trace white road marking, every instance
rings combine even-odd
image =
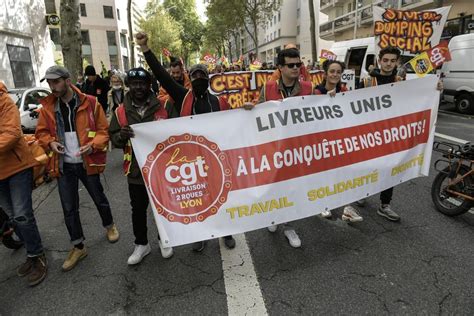
[[[268,315],[258,280],[255,271],[251,255],[247,243],[247,241],[244,234],[234,235],[236,243],[236,247],[230,250],[225,247],[223,238],[219,238],[226,293],[227,295],[228,315]]]
[[[435,136],[441,138],[451,141],[458,142],[456,143],[464,144],[468,142],[467,140],[460,139],[455,137],[439,133],[435,132]]]

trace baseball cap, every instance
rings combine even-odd
[[[202,71],[208,78],[209,76],[208,70],[206,65],[202,64],[197,64],[195,65],[194,65],[190,68],[189,73],[189,74],[191,78],[196,71]]]
[[[51,79],[66,78],[70,78],[70,74],[68,70],[65,68],[61,66],[55,65],[56,66],[52,66],[47,69],[45,75],[40,81],[43,82],[44,80]]]
[[[127,82],[129,82],[133,80],[142,80],[147,82],[151,82],[151,74],[143,68],[141,67],[137,67],[139,68],[134,68],[130,69],[127,73]]]

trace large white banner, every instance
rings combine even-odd
[[[388,46],[392,46],[397,47],[401,50],[403,55],[414,55],[430,49],[438,45],[451,7],[450,6],[422,11],[409,11],[392,9],[373,6],[374,29],[375,41],[375,48],[377,57],[380,50]]]
[[[297,97],[261,104],[251,111],[240,109],[133,125],[136,137],[131,140],[147,186],[153,211],[161,238],[167,245],[174,246],[253,230],[315,215],[327,209],[333,209],[428,173],[439,97],[439,93],[436,89],[437,77],[429,77],[342,93],[333,98],[326,96],[313,96]]]

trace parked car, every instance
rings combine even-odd
[[[49,89],[41,87],[33,87],[35,88],[23,89],[12,89],[8,91],[10,96],[16,104],[20,112],[21,121],[21,125],[24,133],[34,133],[36,128],[38,117],[37,110],[41,108],[39,100],[49,95],[51,92]]]
[[[443,96],[445,101],[450,102],[454,102],[457,110],[461,113],[474,113],[474,34],[464,34],[452,38],[448,45],[451,56],[451,61],[444,63],[441,69],[442,73],[444,86]]]

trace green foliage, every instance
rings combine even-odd
[[[281,0],[208,0],[209,4],[207,10],[208,22],[208,26],[219,25],[224,34],[220,37],[212,33],[207,36],[212,37],[207,41],[213,42],[229,38],[229,35],[235,35],[240,28],[244,28],[252,39],[258,52],[258,41],[257,30],[258,26],[264,24],[279,8],[281,4]]]
[[[163,48],[166,48],[174,55],[178,56],[182,49],[182,42],[180,36],[182,29],[181,25],[169,14],[159,2],[158,0],[152,0],[148,2],[145,10],[146,16],[145,20],[140,21],[140,28],[149,35],[149,46],[157,55],[160,54]]]
[[[202,40],[205,29],[204,26],[200,20],[196,10],[195,0],[163,0],[163,6],[165,9],[181,27],[179,35],[182,44],[181,49],[181,54],[187,64],[188,63],[191,52],[199,51],[202,45]]]

